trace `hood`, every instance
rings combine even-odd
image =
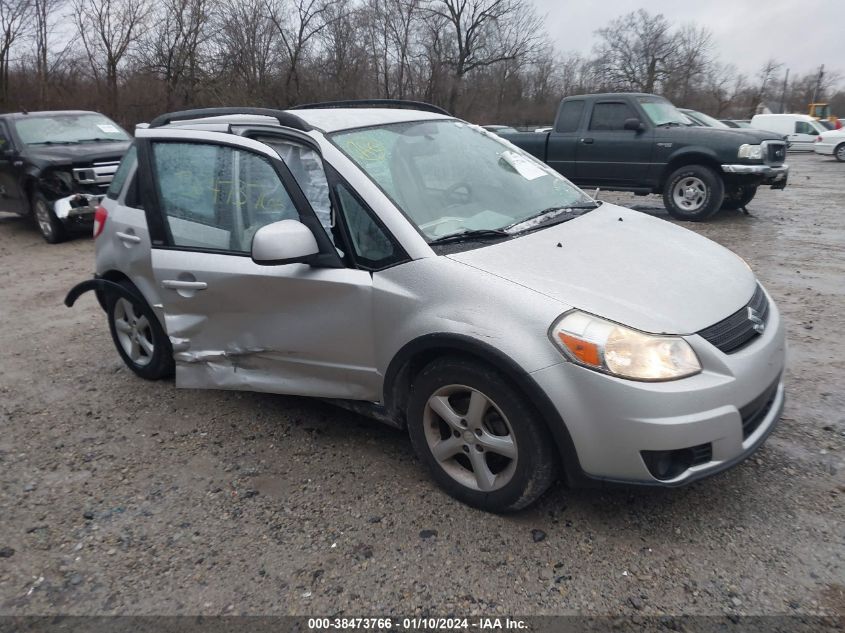
[[[28,146],[25,155],[29,161],[40,166],[56,166],[97,162],[108,160],[119,160],[128,149],[131,141],[119,141],[117,142],[109,142],[89,143],[77,145]]]
[[[757,144],[765,140],[773,140],[784,141],[784,136],[773,132],[749,128],[721,128],[697,126],[679,127],[657,128],[656,136],[669,138],[676,136],[681,137],[688,142],[700,139],[704,144],[709,139],[719,138],[726,142],[735,142],[738,146],[742,144]]]
[[[575,219],[508,241],[447,256],[454,260],[495,275],[560,301],[566,308],[573,307],[647,332],[681,334],[696,332],[725,318],[746,304],[754,292],[756,280],[748,266],[735,254],[714,242],[664,220],[606,203],[599,208]]]

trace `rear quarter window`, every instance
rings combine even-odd
[[[122,159],[118,168],[114,175],[106,194],[110,199],[117,199],[122,190],[128,176],[133,170],[137,162],[137,150],[134,143],[125,154]]]

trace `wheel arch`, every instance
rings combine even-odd
[[[697,149],[675,154],[669,161],[664,168],[659,181],[659,190],[662,192],[670,175],[679,168],[691,165],[701,165],[713,169],[717,176],[724,181],[724,175],[721,169],[721,164],[716,155],[702,150]]]
[[[434,333],[421,336],[405,344],[392,359],[385,373],[383,392],[383,403],[392,418],[398,421],[403,428],[406,424],[405,411],[412,384],[415,377],[424,367],[437,358],[448,356],[456,356],[469,359],[491,366],[501,373],[518,391],[524,395],[543,420],[554,440],[561,459],[567,483],[571,485],[583,483],[586,479],[579,462],[573,441],[563,420],[549,398],[532,377],[509,356],[489,344],[466,335],[451,333]]]

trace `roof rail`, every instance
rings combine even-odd
[[[238,115],[246,115],[265,116],[274,118],[283,126],[307,132],[314,129],[299,117],[282,110],[252,107],[211,107],[179,111],[160,115],[152,120],[149,124],[150,128],[162,127],[176,121],[181,121],[219,116]]]
[[[291,110],[304,109],[341,108],[375,107],[382,108],[411,109],[451,116],[449,112],[438,106],[423,102],[418,101],[394,99],[362,99],[360,100],[347,100],[322,102],[299,105],[291,108]]]

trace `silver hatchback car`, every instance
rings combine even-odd
[[[95,218],[96,277],[73,288],[65,302],[71,306],[81,293],[93,289],[105,311],[118,354],[137,375],[152,380],[175,374],[177,387],[249,390],[325,398],[409,431],[414,448],[444,490],[467,504],[498,512],[522,509],[538,498],[560,474],[571,485],[609,481],[674,487],[723,470],[747,458],[770,435],[783,408],[784,327],[776,305],[743,260],[715,243],[671,223],[588,197],[558,173],[494,134],[429,106],[404,102],[385,107],[356,107],[362,104],[321,104],[285,111],[246,108],[197,110],[164,115],[139,129]]]

